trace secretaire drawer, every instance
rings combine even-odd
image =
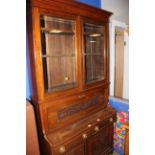
[[[53,154],[56,155],[84,155],[85,153],[84,141],[80,141],[79,139],[73,139],[73,140],[67,143],[62,144],[55,148],[53,148]]]
[[[106,92],[97,91],[97,92],[82,93],[75,96],[70,97],[55,101],[46,105],[46,113],[48,130],[55,128],[57,128],[67,125],[65,124],[70,124],[81,119],[98,112],[100,109],[104,109],[108,101],[107,97]]]

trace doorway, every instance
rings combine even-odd
[[[115,72],[114,87],[114,96],[121,98],[123,98],[123,82],[124,78],[123,80],[124,66],[124,29],[120,28],[121,27],[116,27],[115,30]]]

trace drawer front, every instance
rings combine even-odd
[[[110,113],[112,114],[109,113],[107,114],[102,116],[96,119],[96,121],[100,120],[96,126],[100,127],[99,128],[99,129],[104,128],[104,127],[106,124],[113,125],[113,124],[116,120],[116,113]]]
[[[80,141],[78,142],[75,140],[71,141],[70,143],[66,143],[62,145],[59,146],[53,150],[53,154],[56,155],[85,155],[85,148],[84,141]]]
[[[77,121],[83,118],[87,118],[86,117],[98,112],[99,110],[105,108],[108,101],[106,91],[104,92],[99,91],[97,92],[84,93],[77,95],[79,96],[70,97],[66,99],[66,98],[47,105],[46,110],[47,118],[47,122],[48,130],[50,130],[54,128],[62,128],[62,127]]]

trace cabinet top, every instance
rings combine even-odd
[[[68,13],[78,15],[85,17],[90,17],[102,20],[105,22],[108,22],[109,18],[113,13],[110,12],[105,10],[101,9],[79,2],[72,0],[27,0],[27,9],[28,9],[32,7],[36,7],[42,10],[44,10],[45,8],[46,11],[49,10],[59,11]]]

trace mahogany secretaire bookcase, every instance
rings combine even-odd
[[[29,64],[31,91],[31,99],[36,111],[41,149],[42,155],[107,155],[113,152],[113,124],[116,119],[116,111],[108,106],[109,84],[109,46],[108,42],[109,38],[108,30],[109,18],[112,13],[71,0],[27,0],[27,25],[29,52]]]

